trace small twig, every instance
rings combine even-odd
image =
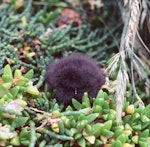
[[[36,108],[29,107],[25,107],[26,110],[32,110],[36,112],[41,112],[39,113],[47,114],[51,116],[52,114],[49,113],[38,109]]]
[[[35,128],[35,130],[38,130],[44,127],[47,123],[45,120],[40,126]]]
[[[61,120],[59,118],[51,119],[53,118],[49,118],[45,120],[40,126],[35,128],[35,130],[38,130],[42,128],[47,125],[49,125],[56,122],[59,122]]]
[[[150,49],[146,46],[141,37],[138,31],[137,34],[137,35],[140,41],[143,46],[147,51],[149,53],[150,53]]]
[[[137,93],[135,85],[135,84],[134,80],[135,82],[134,78],[133,67],[133,62],[131,62],[131,80],[133,91],[135,96],[139,102],[139,106],[144,106],[144,103],[143,102]]]

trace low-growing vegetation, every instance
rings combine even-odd
[[[0,138],[0,142],[1,146],[38,146],[42,147],[49,146],[79,146],[83,147],[90,146],[96,147],[94,146],[108,145],[113,147],[118,146],[127,146],[138,145],[142,147],[145,147],[149,145],[150,137],[149,138],[150,126],[150,104],[145,107],[138,107],[138,101],[132,104],[126,99],[124,103],[122,115],[122,125],[118,126],[116,116],[116,105],[113,94],[100,90],[95,98],[89,98],[87,93],[84,93],[81,104],[76,99],[72,99],[72,106],[68,106],[65,108],[59,105],[56,101],[51,99],[51,94],[45,91],[40,93],[33,83],[31,78],[33,77],[33,70],[28,71],[25,75],[22,75],[20,70],[16,70],[13,74],[9,65],[4,66],[4,73],[1,78],[1,85],[0,90],[1,94],[0,105],[1,103],[0,109],[1,113],[0,118],[0,132],[1,130]]]

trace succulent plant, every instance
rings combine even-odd
[[[86,146],[94,147],[98,146],[125,147],[131,147],[135,146],[146,147],[150,145],[150,104],[145,107],[138,107],[138,102],[132,103],[132,104],[125,99],[123,110],[122,117],[122,124],[118,126],[116,119],[116,104],[114,98],[114,94],[107,93],[101,90],[97,94],[94,98],[90,98],[86,92],[83,95],[80,102],[75,99],[72,99],[72,106],[68,106],[63,110],[59,104],[55,100],[51,100],[51,93],[46,91],[40,92],[36,87],[36,85],[32,85],[32,81],[33,71],[31,70],[24,75],[18,69],[13,73],[10,66],[6,65],[4,68],[3,74],[0,78],[0,89],[1,93],[0,98],[0,145],[3,146],[18,146],[22,147],[29,146],[35,147],[34,146],[46,147],[49,146],[58,146],[62,147],[75,146],[88,147]]]

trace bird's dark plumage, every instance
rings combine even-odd
[[[51,65],[47,67],[46,78],[46,83],[48,84],[48,88],[51,93],[55,88],[56,90],[56,99],[57,99],[59,103],[66,104],[71,104],[72,98],[74,98],[80,101],[84,92],[88,92],[89,97],[95,97],[100,88],[105,82],[105,76],[104,71],[97,66],[95,61],[85,56],[79,54],[76,55],[72,55],[58,60]]]

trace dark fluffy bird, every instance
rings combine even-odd
[[[60,59],[49,66],[47,67],[46,78],[46,82],[48,85],[48,89],[51,93],[54,89],[56,90],[56,94],[55,96],[59,103],[68,105],[72,103],[72,98],[78,99],[76,100],[81,101],[83,93],[87,92],[90,97],[95,97],[100,88],[105,82],[105,75],[104,71],[97,66],[95,61],[94,60],[82,55],[76,54],[78,55],[73,55]]]

